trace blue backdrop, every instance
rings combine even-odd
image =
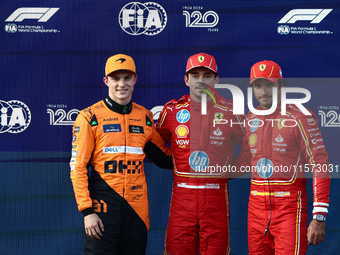
[[[216,57],[220,76],[226,82],[232,78],[248,78],[251,65],[261,60],[272,60],[280,64],[285,78],[291,78],[292,86],[304,87],[311,91],[312,99],[305,105],[318,115],[319,123],[331,164],[339,166],[339,142],[340,112],[339,108],[340,30],[340,1],[201,1],[183,0],[148,2],[135,2],[111,0],[92,1],[88,0],[59,1],[13,0],[0,2],[0,18],[4,28],[0,32],[0,79],[1,83],[0,104],[0,205],[0,254],[83,254],[83,244],[81,232],[83,218],[77,209],[69,176],[69,163],[71,155],[72,126],[78,111],[104,98],[109,91],[102,81],[106,59],[111,55],[122,53],[133,56],[139,77],[133,96],[135,102],[153,110],[157,119],[158,106],[189,92],[183,81],[187,57],[203,51]],[[162,254],[168,217],[172,183],[172,171],[159,169],[150,163],[146,163],[150,205],[150,225],[147,254]],[[249,179],[237,179],[230,182],[231,221],[230,225],[231,247],[233,254],[247,254],[247,205],[250,186]],[[340,207],[339,195],[339,181],[336,174],[332,178],[330,204],[325,242],[315,247],[309,247],[307,254],[337,254],[340,249],[340,224],[335,217]],[[310,178],[308,183],[310,219],[312,208],[312,188]],[[246,82],[239,85],[245,93]]]

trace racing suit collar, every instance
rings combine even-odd
[[[191,109],[197,110],[201,111],[201,102],[198,102],[200,103],[193,101],[195,100],[190,100],[190,105]],[[214,106],[215,104],[213,100],[209,100],[208,102],[207,100],[207,107],[208,109]],[[187,97],[190,98],[190,96]]]
[[[266,116],[270,116],[275,115],[281,111],[281,105],[278,105],[273,113],[272,113]],[[264,109],[263,109],[261,105],[258,105],[260,106],[255,109],[262,110],[266,110]]]
[[[107,107],[111,110],[120,114],[130,114],[132,110],[132,100],[126,105],[124,106],[117,103],[110,98],[109,95],[105,98],[104,102]]]
[[[188,95],[183,95],[179,100],[178,98],[177,103],[182,104],[183,103],[190,102],[190,96]]]

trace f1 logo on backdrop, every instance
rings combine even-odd
[[[46,22],[61,8],[39,7],[22,7],[15,10],[4,22],[9,22],[4,26],[5,32],[12,34],[17,32],[22,33],[34,33],[38,34],[45,33],[59,33],[60,31],[54,28],[48,28],[44,27]],[[24,22],[28,20],[36,20],[39,25],[33,24],[35,25],[29,24],[32,22]]]
[[[277,23],[283,24],[284,23],[294,24],[297,21],[307,21],[311,20],[311,22],[309,23],[317,24],[321,22],[333,9],[294,9],[290,11]]]
[[[279,24],[285,24],[278,26],[277,31],[280,35],[286,35],[290,34],[297,35],[322,35],[333,34],[333,32],[327,29],[319,29],[319,23],[334,9],[293,9],[288,12],[285,16],[278,21]],[[290,26],[297,21],[310,21],[310,24],[314,24],[309,26]]]
[[[38,22],[46,22],[61,8],[30,8],[22,7],[17,9],[4,21],[7,22],[21,22],[26,19],[38,19]]]
[[[161,32],[165,27],[167,23],[167,15],[165,10],[162,6],[157,3],[151,2],[144,3],[136,2],[130,2],[123,7],[120,12],[118,17],[121,28],[127,33],[131,35],[138,35],[142,34],[149,35],[155,35]]]

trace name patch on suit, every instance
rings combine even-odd
[[[115,132],[119,132],[123,131],[121,129],[121,125],[119,124],[110,124],[106,125],[103,125],[103,129],[104,133]]]
[[[129,125],[129,132],[132,133],[137,133],[144,134],[144,130],[143,126]]]

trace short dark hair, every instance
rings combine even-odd
[[[213,70],[212,73],[214,73],[214,78],[218,77],[217,76],[217,75]],[[186,74],[187,78],[190,78],[188,76],[190,72],[189,70]]]
[[[284,87],[287,86],[288,82],[285,80],[281,78],[279,78],[278,81],[279,88],[280,90],[283,85]],[[255,82],[253,82],[249,85],[252,87],[253,87],[253,83]]]
[[[116,71],[109,73],[106,77],[106,78],[110,77],[114,77],[113,73]],[[135,78],[137,76],[137,74],[131,71],[127,70],[125,70],[131,72],[131,75],[134,75]]]
[[[284,87],[288,84],[286,80],[279,78],[278,82],[280,90],[283,85]]]

